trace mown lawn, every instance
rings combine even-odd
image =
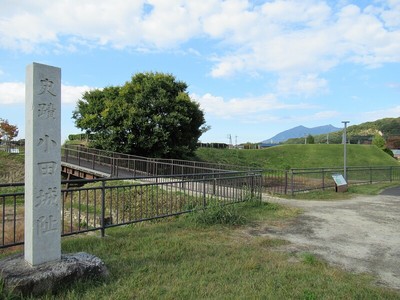
[[[195,152],[199,160],[210,162],[232,164],[267,169],[313,168],[332,167],[343,167],[343,145],[331,144],[309,144],[305,145],[281,145],[259,150],[220,149],[204,148],[200,148]],[[356,145],[352,144],[347,146],[347,166],[399,166],[399,162],[375,146],[369,145]]]
[[[329,201],[332,200],[342,200],[349,199],[355,197],[359,195],[376,195],[380,194],[383,190],[388,188],[400,186],[400,181],[395,181],[393,182],[388,182],[371,184],[359,185],[350,185],[348,191],[344,192],[337,192],[332,188],[324,190],[318,190],[307,192],[301,193],[297,193],[293,195],[289,194],[285,195],[278,195],[279,197],[292,199],[315,200]]]
[[[278,251],[285,241],[249,234],[253,228],[261,226],[265,227],[295,217],[300,211],[273,204],[251,202],[232,207],[223,212],[214,210],[213,215],[239,215],[244,222],[213,225],[212,218],[198,218],[205,212],[162,220],[107,230],[105,239],[92,235],[81,235],[64,239],[62,245],[63,252],[67,253],[83,251],[93,254],[101,258],[107,266],[111,275],[106,281],[98,281],[80,282],[54,296],[46,295],[42,299],[112,299],[400,299],[398,292],[373,285],[373,278],[367,275],[355,275],[329,266],[310,253],[291,254],[283,251]],[[198,222],[205,219],[209,220],[204,223]]]

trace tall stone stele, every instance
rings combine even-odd
[[[32,63],[26,67],[26,126],[25,133],[26,137],[25,158],[25,233],[24,256],[26,261],[33,266],[61,259],[61,172],[60,168],[61,158],[61,69],[59,68],[36,63]]]

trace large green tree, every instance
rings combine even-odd
[[[186,91],[188,84],[176,80],[173,75],[161,73],[138,73],[122,86],[113,86],[86,92],[78,103],[73,115],[76,126],[90,134],[94,135],[93,146],[102,149],[139,155],[157,157],[184,157],[190,155],[195,151],[199,137],[206,129],[204,115],[198,104],[191,99]]]

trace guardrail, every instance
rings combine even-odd
[[[187,174],[183,176],[146,177],[111,179],[76,180],[62,181],[61,207],[62,217],[62,236],[72,235],[92,231],[100,231],[103,237],[107,228],[154,219],[178,215],[192,211],[200,207],[206,207],[213,203],[229,204],[254,199],[261,200],[261,173],[231,172],[217,175],[209,174]],[[24,183],[15,183],[13,184],[0,184],[0,213],[1,217],[0,230],[0,248],[5,248],[23,244],[24,226]]]

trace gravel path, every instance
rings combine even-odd
[[[330,201],[312,201],[280,199],[265,196],[263,200],[301,208],[304,212],[292,222],[284,226],[268,227],[262,230],[263,234],[288,240],[292,243],[291,247],[295,247],[300,251],[314,253],[333,265],[339,266],[349,271],[358,272],[370,272],[377,278],[376,283],[400,290],[400,197],[396,196],[381,195],[376,196],[359,197],[350,200]]]

